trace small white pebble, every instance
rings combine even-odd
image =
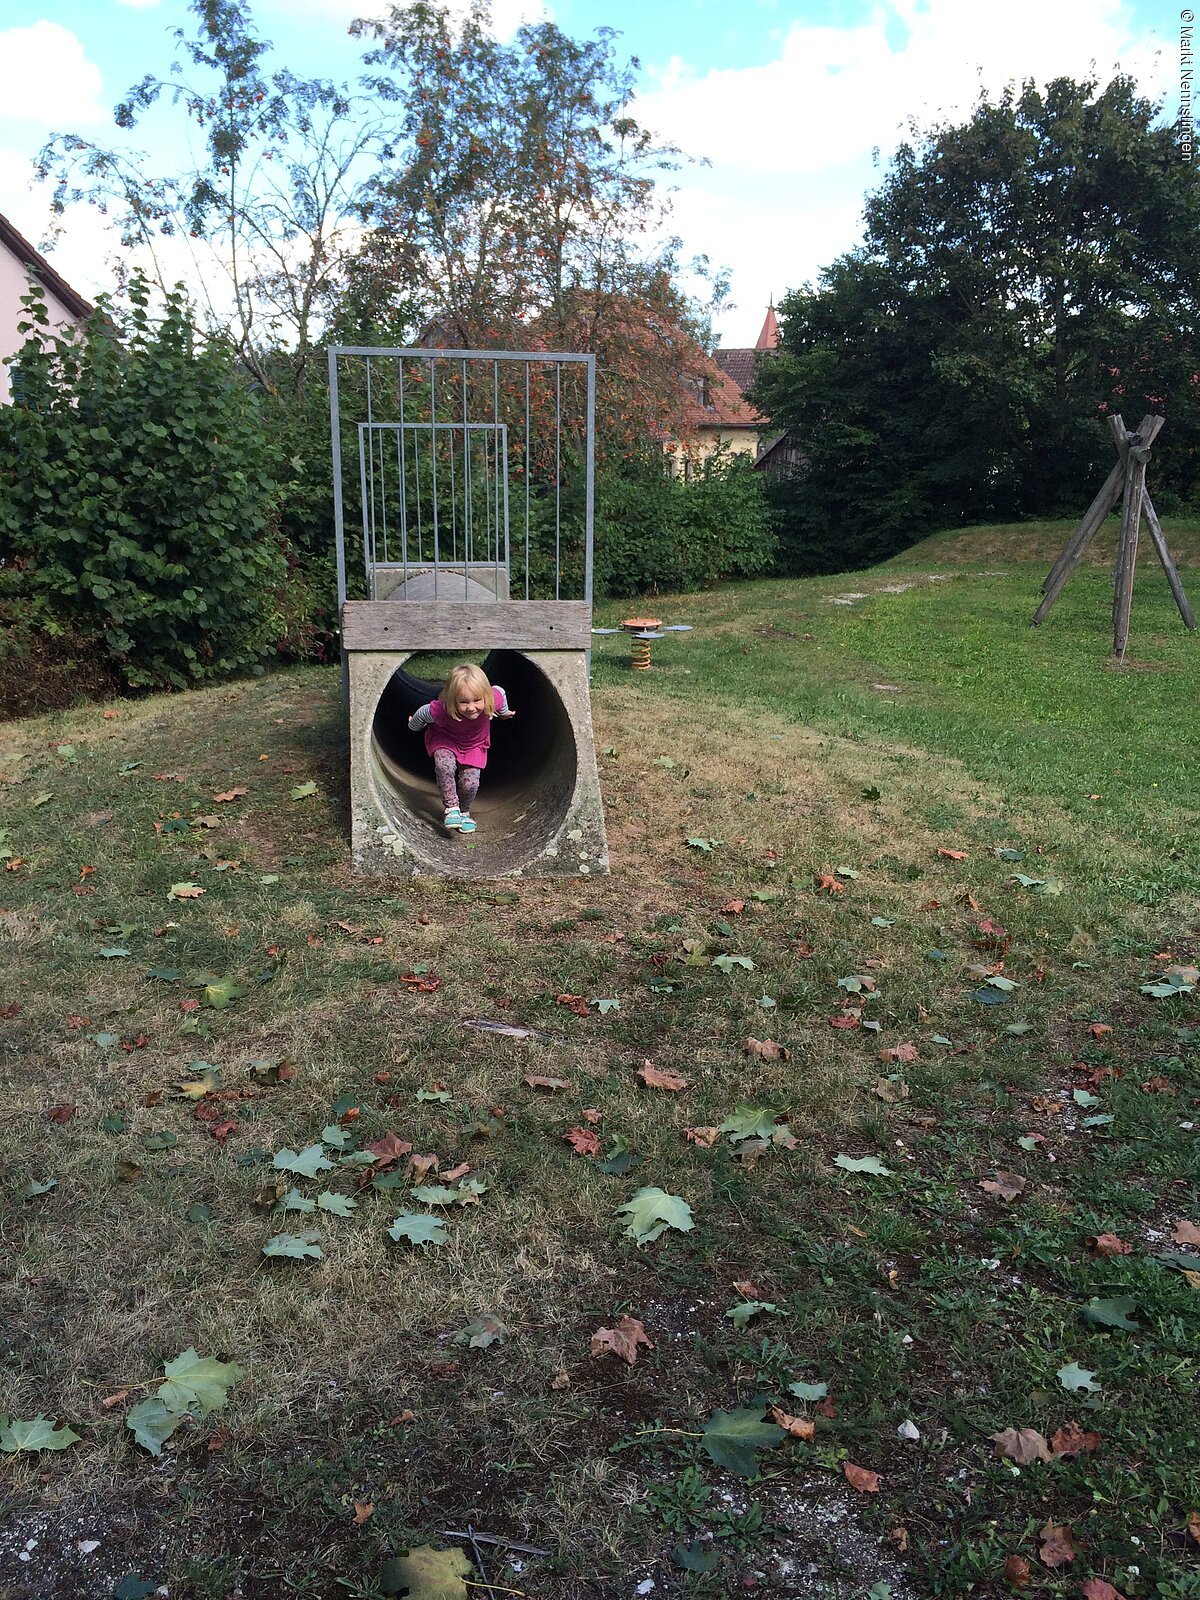
[[[648,1594],[654,1590],[656,1586],[655,1581],[651,1578],[646,1578],[636,1586],[635,1593],[638,1595],[644,1595]]]
[[[85,1555],[89,1554],[99,1548],[100,1544],[100,1540],[85,1539],[77,1540],[77,1548],[80,1554]]]
[[[1178,1126],[1183,1130],[1188,1131],[1192,1131],[1195,1125],[1192,1121],[1179,1121]]]
[[[897,1433],[900,1438],[914,1443],[920,1439],[920,1433],[916,1426],[910,1419],[907,1419],[897,1427]]]
[[[901,1341],[905,1345],[911,1345],[915,1342],[910,1334],[904,1334]]]

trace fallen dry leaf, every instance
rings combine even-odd
[[[577,1154],[588,1157],[594,1157],[600,1153],[601,1143],[600,1137],[594,1128],[572,1127],[563,1134],[563,1138]]]
[[[601,1123],[604,1114],[597,1108],[583,1108],[580,1114],[585,1122],[595,1125]]]
[[[550,1388],[555,1391],[563,1391],[569,1389],[571,1384],[570,1375],[566,1368],[559,1368],[553,1376],[550,1382]]]
[[[906,1527],[898,1524],[890,1529],[889,1536],[896,1546],[899,1553],[903,1554],[907,1553],[909,1546],[909,1537]]]
[[[1112,1033],[1112,1025],[1101,1023],[1094,1023],[1088,1027],[1088,1031],[1093,1037],[1098,1039]]]
[[[227,791],[219,793],[213,795],[213,802],[220,803],[230,802],[246,795],[249,791],[244,787],[234,787]]]
[[[1056,1431],[1051,1437],[1050,1446],[1052,1454],[1057,1457],[1073,1456],[1092,1452],[1101,1444],[1101,1437],[1098,1433],[1082,1430],[1078,1422],[1070,1421]]]
[[[685,1138],[699,1147],[705,1149],[712,1148],[716,1143],[719,1136],[719,1129],[715,1126],[705,1126],[703,1127],[690,1127],[683,1130]]]
[[[442,980],[435,975],[430,974],[426,975],[413,973],[401,974],[398,981],[414,992],[431,993],[437,990],[441,985]]]
[[[416,1420],[415,1413],[410,1409],[406,1409],[388,1419],[387,1426],[392,1428],[406,1426],[412,1423]]]
[[[1189,1513],[1186,1525],[1186,1533],[1196,1545],[1200,1546],[1200,1512],[1194,1511]]]
[[[1174,1228],[1171,1236],[1173,1243],[1200,1246],[1200,1226],[1188,1220],[1180,1219]]]
[[[1048,1522],[1039,1535],[1041,1541],[1039,1556],[1044,1565],[1055,1568],[1068,1564],[1073,1561],[1077,1553],[1072,1541],[1069,1526],[1065,1525],[1055,1525]]]
[[[127,1389],[123,1389],[108,1396],[103,1397],[100,1403],[106,1409],[111,1409],[124,1401],[129,1397],[130,1391]]]
[[[641,1345],[652,1350],[653,1344],[646,1334],[643,1323],[639,1320],[623,1314],[613,1329],[601,1327],[591,1337],[590,1354],[593,1358],[609,1354],[613,1355],[627,1362],[631,1366],[635,1364]]]
[[[1035,1461],[1050,1461],[1051,1451],[1045,1438],[1038,1430],[1009,1428],[989,1436],[995,1445],[998,1457],[1012,1460],[1022,1466],[1031,1464]]]
[[[378,1170],[394,1163],[412,1150],[411,1142],[403,1140],[393,1132],[388,1132],[377,1141],[364,1147],[375,1158],[374,1167]]]
[[[46,1115],[48,1120],[61,1125],[66,1123],[75,1115],[77,1107],[75,1103],[65,1103],[48,1108]]]
[[[1089,1240],[1089,1247],[1096,1256],[1103,1258],[1131,1254],[1133,1250],[1133,1245],[1122,1240],[1113,1233],[1104,1233],[1095,1236]]]
[[[911,1041],[883,1049],[879,1053],[879,1059],[894,1062],[916,1062],[920,1056],[917,1047]]]
[[[529,1087],[544,1089],[551,1091],[560,1091],[569,1090],[572,1086],[571,1080],[565,1078],[532,1074],[526,1074],[521,1081]]]
[[[1027,1586],[1031,1581],[1031,1572],[1028,1562],[1020,1556],[1011,1555],[1005,1559],[1003,1570],[1003,1577],[1010,1585],[1020,1588]]]
[[[830,874],[821,874],[815,878],[816,893],[822,892],[832,895],[845,893],[846,885]]]
[[[840,1013],[829,1018],[830,1026],[836,1029],[854,1029],[861,1026],[861,1019],[859,1015],[852,1013]]]
[[[815,954],[815,948],[809,941],[799,941],[794,948],[794,954],[800,959],[809,959]]]
[[[984,1192],[1010,1203],[1020,1196],[1027,1186],[1027,1179],[1018,1175],[997,1170],[995,1180],[980,1180],[979,1186]]]
[[[1091,1577],[1081,1585],[1080,1593],[1084,1600],[1125,1600],[1124,1596],[1109,1582],[1099,1577]]]
[[[756,1059],[770,1061],[786,1061],[790,1059],[790,1050],[771,1040],[760,1040],[752,1036],[746,1036],[743,1047],[745,1053]]]
[[[207,1439],[206,1448],[208,1453],[213,1454],[223,1450],[229,1443],[231,1436],[230,1429],[224,1425],[219,1425]]]
[[[738,899],[732,899],[726,903],[722,908],[723,913],[727,914],[736,915],[740,914],[744,911],[745,901]]]
[[[638,1070],[637,1074],[647,1086],[675,1092],[685,1089],[690,1085],[688,1080],[676,1074],[658,1069],[647,1059]]]
[[[878,1493],[880,1488],[879,1474],[844,1460],[842,1464],[844,1474],[848,1481],[855,1489],[865,1493]]]
[[[561,993],[556,996],[556,1004],[570,1011],[574,1014],[585,1018],[591,1013],[585,996],[573,994]]]
[[[937,856],[954,861],[962,861],[969,858],[968,852],[959,850],[942,847],[938,847]]]
[[[883,1101],[893,1104],[901,1102],[909,1098],[911,1093],[910,1086],[902,1080],[880,1077],[875,1080],[874,1093]]]
[[[443,1181],[449,1183],[456,1182],[470,1173],[472,1169],[470,1163],[462,1162],[451,1168],[442,1170],[439,1175]]]
[[[1167,1077],[1160,1075],[1156,1075],[1138,1085],[1140,1090],[1144,1094],[1162,1093],[1174,1098],[1178,1092],[1176,1085]]]
[[[373,1503],[355,1501],[353,1505],[353,1525],[361,1525],[369,1519],[373,1512]]]
[[[772,1406],[768,1413],[770,1420],[783,1429],[791,1437],[807,1441],[812,1440],[815,1435],[815,1424],[812,1420],[788,1414],[776,1406]]]
[[[406,1169],[414,1185],[422,1185],[432,1172],[438,1167],[440,1158],[435,1152],[430,1154],[411,1154],[406,1165]]]

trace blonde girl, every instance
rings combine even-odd
[[[491,718],[509,719],[513,716],[502,687],[491,684],[480,667],[467,663],[453,667],[437,699],[420,707],[409,719],[408,726],[412,731],[424,730],[426,751],[431,755],[444,810],[443,823],[446,829],[470,835],[477,827],[469,812],[478,792],[481,770],[487,765]]]

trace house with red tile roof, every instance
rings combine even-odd
[[[31,280],[40,286],[44,294],[52,329],[59,330],[75,325],[91,316],[94,307],[72,288],[4,216],[0,213],[0,404],[8,402],[10,395],[9,368],[3,363],[21,347],[23,336],[17,329],[26,314],[20,300],[29,292]]]
[[[724,347],[699,358],[697,375],[689,382],[684,431],[664,442],[664,449],[677,471],[685,471],[721,449],[758,460],[770,424],[747,402],[744,392],[751,384],[761,355],[778,347],[779,329],[773,304],[768,309],[757,343],[753,348]]]

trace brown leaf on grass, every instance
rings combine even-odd
[[[398,981],[414,992],[431,993],[437,990],[441,985],[442,980],[437,975],[409,973],[400,975]]]
[[[957,899],[959,903],[967,906],[973,911],[977,912],[981,910],[981,904],[972,893],[964,890],[958,894]]]
[[[570,1079],[559,1077],[527,1074],[522,1077],[522,1082],[529,1087],[554,1091],[562,1091],[571,1089],[572,1083]]]
[[[875,1080],[874,1091],[877,1097],[889,1104],[899,1103],[909,1098],[911,1093],[909,1085],[901,1079],[894,1080],[884,1077],[880,1077]]]
[[[1122,1240],[1113,1233],[1103,1233],[1090,1238],[1088,1242],[1089,1248],[1096,1256],[1104,1258],[1122,1255],[1127,1255],[1133,1252],[1133,1245]]]
[[[1010,1554],[1005,1560],[1003,1570],[1003,1577],[1012,1587],[1023,1588],[1031,1582],[1032,1575],[1028,1562],[1022,1557]]]
[[[1160,1075],[1156,1075],[1138,1085],[1143,1094],[1161,1093],[1173,1097],[1177,1096],[1178,1090],[1175,1084],[1167,1077]]]
[[[411,1142],[403,1140],[393,1132],[389,1131],[378,1140],[364,1147],[375,1159],[374,1164],[376,1171],[394,1163],[412,1150]]]
[[[879,1059],[894,1062],[916,1062],[920,1056],[917,1047],[911,1041],[883,1049],[879,1053]]]
[[[1055,1457],[1064,1457],[1090,1453],[1096,1449],[1102,1441],[1098,1433],[1083,1430],[1077,1422],[1071,1420],[1053,1434],[1050,1441],[1050,1450]]]
[[[745,906],[745,901],[738,899],[730,899],[722,908],[723,913],[733,915],[741,914],[744,910]]]
[[[758,1284],[751,1280],[733,1280],[732,1285],[733,1289],[748,1299],[756,1300],[761,1298]]]
[[[818,894],[823,892],[832,895],[845,893],[846,885],[831,874],[821,874],[815,877],[815,890]]]
[[[954,861],[963,861],[969,858],[969,852],[943,847],[937,847],[937,856]]]
[[[828,1018],[830,1026],[836,1029],[854,1029],[861,1026],[861,1019],[859,1015],[852,1013],[840,1013]]]
[[[1098,1577],[1091,1577],[1081,1585],[1080,1593],[1084,1600],[1125,1600],[1124,1596],[1108,1581]]]
[[[244,787],[234,787],[227,791],[214,794],[212,799],[216,803],[221,803],[230,802],[246,795],[249,791]]]
[[[48,1108],[46,1113],[47,1119],[54,1123],[61,1125],[66,1123],[75,1115],[77,1107],[75,1103],[65,1103]]]
[[[594,1157],[600,1153],[601,1143],[599,1134],[593,1128],[571,1127],[562,1136],[577,1154],[588,1157]]]
[[[919,909],[923,911],[934,911],[942,908],[943,903],[936,899],[931,899],[921,904]]]
[[[639,1320],[623,1314],[613,1329],[601,1327],[591,1336],[590,1354],[593,1358],[610,1354],[623,1360],[631,1366],[636,1363],[640,1346],[653,1349],[653,1344],[646,1334],[643,1323]]]
[[[979,1186],[983,1191],[1000,1199],[1007,1203],[1011,1203],[1023,1193],[1027,1185],[1027,1180],[1022,1176],[1007,1172],[997,1170],[995,1180],[980,1180]]]
[[[685,1138],[699,1147],[705,1149],[712,1148],[716,1143],[719,1136],[719,1129],[715,1126],[702,1126],[700,1127],[690,1127],[683,1130]]]
[[[206,1442],[206,1449],[209,1454],[214,1454],[226,1448],[231,1438],[230,1429],[224,1425],[220,1425],[215,1429]]]
[[[557,1369],[550,1381],[549,1387],[554,1391],[560,1392],[569,1389],[571,1385],[570,1375],[565,1366]]]
[[[1044,1565],[1055,1568],[1068,1564],[1075,1559],[1076,1553],[1068,1525],[1055,1525],[1048,1522],[1038,1535],[1041,1541],[1039,1556]]]
[[[470,1173],[472,1169],[470,1163],[464,1161],[451,1168],[442,1170],[439,1175],[445,1183],[456,1182]]]
[[[1171,1234],[1172,1242],[1178,1244],[1200,1246],[1200,1226],[1193,1222],[1181,1218],[1176,1224]]]
[[[416,1421],[415,1413],[410,1409],[405,1409],[388,1419],[386,1426],[393,1428],[407,1426]]]
[[[414,1185],[421,1185],[437,1168],[440,1160],[438,1154],[411,1154],[406,1165],[406,1170]]]
[[[601,1123],[604,1114],[597,1108],[583,1108],[580,1114],[585,1122],[595,1125]]]
[[[556,996],[556,1004],[570,1011],[577,1016],[585,1017],[590,1014],[587,1000],[584,996],[566,993],[561,993]]]
[[[1112,1033],[1112,1025],[1101,1023],[1090,1024],[1087,1030],[1093,1038],[1098,1039]]]
[[[1009,1428],[990,1436],[996,1447],[997,1454],[1000,1458],[1009,1459],[1022,1466],[1029,1465],[1035,1461],[1050,1461],[1051,1451],[1045,1438],[1038,1430]]]
[[[1056,1100],[1044,1095],[1034,1095],[1031,1104],[1032,1108],[1044,1115],[1051,1116],[1061,1115],[1064,1109],[1064,1102]]]
[[[679,1075],[656,1068],[649,1060],[645,1060],[636,1075],[648,1086],[674,1092],[689,1088],[689,1081]]]
[[[101,1402],[102,1407],[110,1410],[128,1399],[130,1393],[129,1389],[123,1389],[108,1396],[102,1397]]]
[[[1200,1546],[1200,1511],[1191,1511],[1188,1516],[1186,1524],[1186,1534],[1196,1545]]]
[[[810,1419],[787,1414],[780,1407],[772,1406],[768,1413],[770,1420],[780,1427],[791,1437],[807,1441],[813,1440],[815,1434],[815,1423]]]
[[[880,1479],[878,1474],[847,1461],[843,1461],[842,1466],[844,1474],[851,1486],[863,1493],[878,1493],[880,1488]]]
[[[237,1129],[239,1125],[235,1120],[230,1119],[209,1126],[209,1133],[218,1144],[223,1147],[228,1139]]]
[[[360,1502],[354,1501],[353,1506],[353,1525],[358,1526],[363,1524],[373,1515],[373,1502]]]
[[[26,864],[26,858],[18,856],[8,859],[5,863],[6,870],[13,872],[18,871]]]
[[[760,1040],[752,1036],[746,1036],[743,1047],[745,1053],[758,1060],[773,1061],[779,1060],[786,1061],[790,1059],[791,1051],[772,1040]]]
[[[178,1007],[179,1011],[186,1014],[200,1010],[200,1000],[190,997],[181,1001]]]

